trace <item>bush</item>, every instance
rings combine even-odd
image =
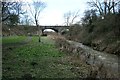
[[[77,25],[77,26],[75,25],[71,27],[69,32],[64,35],[68,38],[66,39],[68,39],[76,41],[81,42],[86,45],[91,46],[92,44],[96,45],[97,49],[98,50],[99,50],[103,47],[104,48],[108,47],[109,48],[113,48],[114,50],[109,53],[117,52],[117,51],[119,52],[120,50],[117,50],[116,52],[115,46],[107,45],[110,44],[117,45],[117,43],[116,42],[120,40],[120,21],[119,23],[120,19],[120,16],[116,14],[108,14],[110,15],[106,15],[104,19],[101,19],[101,17],[97,17],[97,19],[93,21],[92,22],[91,24],[87,24],[83,26]],[[96,43],[100,41],[102,41],[98,46],[98,43]]]

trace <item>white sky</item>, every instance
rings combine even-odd
[[[39,21],[40,25],[63,25],[64,21],[65,21],[63,16],[65,15],[63,14],[69,11],[74,12],[78,12],[76,11],[80,10],[80,17],[84,16],[83,15],[84,10],[86,10],[87,6],[86,2],[90,0],[40,0],[46,3],[47,4],[46,8],[42,11],[39,17]],[[24,0],[30,2],[32,1],[30,0]]]

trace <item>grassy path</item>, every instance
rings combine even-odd
[[[4,47],[3,48],[2,64],[3,68],[2,67],[3,76],[4,80],[6,78],[27,78],[25,77],[32,78],[30,77],[39,78],[66,78],[81,77],[85,77],[88,72],[88,70],[89,66],[87,66],[81,63],[80,61],[73,57],[66,55],[58,50],[55,45],[54,41],[53,41],[47,37],[42,37],[42,43],[39,43],[37,37],[33,37],[29,38],[22,37],[21,40],[19,40],[15,38],[11,39],[12,38],[7,38],[6,41],[3,39],[4,40],[3,43]],[[27,38],[28,43],[25,44],[24,41],[25,43]],[[15,47],[10,47],[13,46]]]

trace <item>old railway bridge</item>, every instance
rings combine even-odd
[[[60,32],[69,28],[71,26],[60,26],[56,25],[58,26],[40,26],[42,29],[43,32],[45,29],[51,29],[55,31],[56,32]]]

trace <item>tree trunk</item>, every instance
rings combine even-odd
[[[118,11],[120,15],[120,8]]]
[[[108,14],[110,14],[110,10],[111,10],[108,6]]]
[[[104,11],[106,16],[107,13],[106,10],[107,6],[107,2],[104,2],[105,6],[104,10],[106,11]]]
[[[38,29],[38,38],[39,36],[38,42],[41,42],[41,30],[39,24],[38,26],[38,22],[36,18],[35,17],[35,22]]]
[[[113,8],[113,12],[115,15],[115,8],[114,4],[115,4],[113,0],[112,4]]]
[[[41,42],[41,31],[40,26],[38,26],[39,30],[38,28],[39,32],[39,42]]]
[[[118,4],[118,12],[120,15],[120,4]]]
[[[109,15],[110,13],[111,8],[110,10],[111,3],[111,0],[109,0],[108,12]]]

